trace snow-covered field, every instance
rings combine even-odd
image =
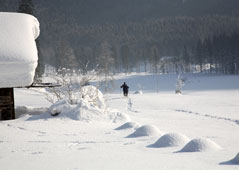
[[[45,100],[44,95],[38,91],[29,89],[15,89],[15,99],[18,113],[28,112],[16,120],[0,122],[0,170],[51,170],[55,169],[60,170],[159,170],[221,170],[235,170],[239,168],[239,154],[236,158],[239,151],[239,81],[239,76],[201,75],[185,75],[186,82],[181,95],[174,94],[177,75],[164,75],[136,74],[117,76],[115,83],[116,88],[112,93],[103,95],[108,108],[103,112],[98,111],[95,116],[96,110],[87,110],[90,106],[84,106],[83,115],[89,115],[88,120],[78,120],[71,116],[49,116],[47,109],[51,104]],[[130,88],[129,98],[123,97],[119,87],[125,80]],[[134,94],[134,92],[142,90],[143,94]],[[72,111],[77,112],[77,107],[73,106]],[[40,115],[29,115],[38,113],[44,112]]]

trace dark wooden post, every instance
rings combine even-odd
[[[15,115],[14,100],[14,92],[13,88],[0,88],[0,120],[8,120],[15,119]]]

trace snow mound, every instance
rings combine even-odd
[[[230,162],[234,164],[238,164],[239,166],[239,153],[234,157],[236,158],[233,158]]]
[[[117,111],[116,112],[114,111],[110,111],[108,108],[109,116],[110,121],[111,119],[114,123],[123,122],[127,122],[131,121],[131,119],[128,115]]]
[[[94,105],[101,109],[105,109],[106,107],[106,105],[104,101],[103,95],[100,90],[99,91],[96,87],[92,86],[85,86],[81,88],[81,97],[86,101],[90,103],[88,104]]]
[[[47,108],[34,108],[27,106],[17,106],[15,109],[15,114],[16,118],[18,118],[25,114],[34,115],[39,115],[43,113],[47,112]]]
[[[239,152],[233,159],[225,162],[221,162],[220,165],[239,165]]]
[[[162,134],[162,133],[156,126],[152,125],[146,125],[142,126],[137,129],[136,130],[136,131],[128,136],[127,137],[131,138],[145,136],[157,136]]]
[[[132,129],[136,129],[140,127],[140,124],[136,122],[127,122],[125,123],[114,130],[119,130]]]
[[[78,96],[82,96],[81,97],[72,103],[71,100],[67,99],[63,99],[59,101],[51,106],[50,107],[48,112],[53,116],[68,118],[75,120],[89,121],[106,120],[110,120],[114,122],[129,120],[128,116],[118,112],[111,112],[109,109],[108,110],[104,101],[103,95],[96,87],[92,86],[83,86],[80,93]]]
[[[25,14],[16,13],[0,12],[0,56],[0,87],[10,87],[27,86],[32,84],[35,72],[35,69],[37,66],[38,55],[35,40],[39,35],[40,31],[39,27],[39,23],[37,19],[31,15]]]
[[[163,147],[167,147],[178,146],[185,145],[188,141],[189,143],[189,138],[184,135],[177,133],[169,133],[167,134],[166,134],[162,136],[152,145],[150,146],[152,147],[156,147],[158,148]]]
[[[201,138],[197,138],[192,140],[184,146],[179,152],[199,152],[212,151],[216,151],[221,149],[221,147],[219,145],[212,141],[208,139]]]
[[[135,94],[143,94],[142,90],[138,90],[133,93]]]

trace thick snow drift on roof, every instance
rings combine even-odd
[[[32,83],[38,58],[37,50],[35,40],[39,35],[40,31],[39,28],[39,24],[38,20],[34,17],[28,14],[12,13],[0,12],[0,87],[9,87],[26,86]]]

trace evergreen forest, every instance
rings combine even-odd
[[[39,63],[37,72],[39,76],[44,73],[44,65],[50,65],[56,68],[79,69],[86,71],[100,69],[106,69],[112,73],[125,72],[147,72],[158,73],[201,72],[227,74],[239,74],[239,0],[119,0],[50,0],[0,0],[0,12],[18,12],[31,14],[38,18],[40,22],[41,33],[37,43],[39,55]]]

